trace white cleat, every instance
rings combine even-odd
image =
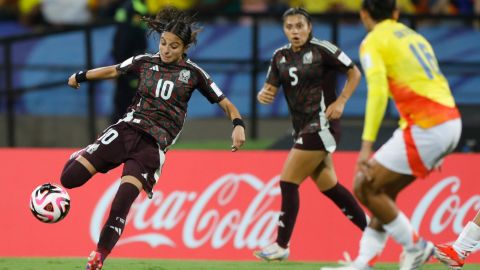
[[[256,258],[266,261],[282,261],[287,259],[289,255],[289,248],[284,248],[280,247],[277,243],[273,243],[266,247],[261,250],[256,251],[253,253]]]
[[[430,242],[422,239],[416,244],[416,248],[411,250],[404,250],[401,256],[400,263],[400,270],[415,270],[420,269],[421,266],[427,262],[434,252],[434,245]]]

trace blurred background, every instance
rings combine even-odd
[[[68,88],[66,82],[71,74],[80,70],[119,63],[131,56],[145,52],[154,53],[158,51],[158,36],[146,37],[140,18],[151,14],[168,5],[192,11],[203,28],[197,44],[189,50],[188,56],[208,72],[216,83],[240,110],[247,123],[247,148],[276,149],[288,149],[292,143],[288,111],[283,95],[279,95],[274,104],[266,107],[257,103],[255,97],[263,84],[270,59],[275,49],[287,43],[282,31],[281,14],[289,7],[303,6],[313,15],[314,37],[331,41],[336,44],[358,64],[358,47],[366,33],[358,17],[361,0],[187,0],[183,1],[141,0],[0,0],[0,147],[83,147],[93,141],[99,132],[116,120],[125,110],[135,90],[136,77],[126,77],[118,80],[84,83],[78,92]],[[401,21],[423,34],[433,45],[442,71],[449,81],[463,118],[463,135],[457,151],[466,152],[480,151],[480,0],[397,0],[402,14]],[[231,132],[231,124],[218,106],[213,106],[197,92],[190,101],[187,121],[176,148],[213,148],[228,149]],[[340,150],[358,150],[360,145],[366,96],[366,85],[363,79],[361,84],[346,106],[342,120],[343,132]],[[383,143],[397,126],[398,114],[394,106],[390,104],[377,143]],[[336,79],[340,90],[344,83],[344,77],[340,76]]]

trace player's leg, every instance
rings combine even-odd
[[[396,242],[402,245],[404,250],[400,264],[400,269],[418,269],[423,263],[429,259],[433,252],[433,244],[420,238],[403,212],[399,210],[394,201],[385,191],[387,187],[396,184],[407,186],[414,180],[413,176],[396,173],[386,168],[375,160],[371,160],[371,166],[373,179],[370,181],[364,181],[361,186],[364,199],[363,203],[382,224],[388,235],[392,237]]]
[[[142,182],[133,176],[127,175],[122,177],[122,180],[118,190],[112,202],[110,211],[107,219],[100,234],[99,241],[97,245],[97,249],[91,253],[87,263],[86,269],[93,270],[101,269],[103,265],[103,262],[109,254],[119,239],[124,229],[127,215],[133,202],[134,202],[142,189]]]
[[[123,170],[121,183],[117,192],[112,202],[109,215],[101,231],[96,250],[92,252],[89,258],[86,269],[93,270],[101,269],[103,262],[110,253],[118,241],[124,229],[127,216],[131,206],[143,188],[150,196],[154,184],[158,180],[165,158],[164,152],[159,149],[154,139],[128,126],[123,126],[125,127],[119,130],[119,135],[125,143],[122,148],[130,149],[128,153],[120,157],[125,160]]]
[[[331,154],[327,154],[323,161],[312,174],[311,177],[320,191],[337,205],[337,206],[349,220],[350,219],[359,229],[364,230],[367,225],[367,221],[366,214],[355,199],[350,191],[345,188],[342,184],[338,182],[335,171]]]
[[[97,171],[95,167],[86,159],[80,155],[74,155],[79,152],[73,154],[71,158],[67,161],[62,171],[60,179],[61,183],[65,188],[69,189],[79,187],[86,183]]]
[[[119,123],[106,129],[96,141],[83,149],[72,154],[66,163],[62,171],[60,179],[63,186],[69,189],[79,187],[86,183],[92,176],[98,172],[106,172],[115,167],[121,164],[124,153],[123,140],[126,135],[124,133],[128,128],[127,124],[123,123]]]
[[[439,261],[443,263],[453,270],[458,270],[462,268],[465,262],[465,258],[472,252],[474,251],[476,247],[480,242],[480,210],[474,219],[467,224],[453,244],[446,243],[444,244],[440,244],[435,246],[435,255]]]
[[[277,238],[274,243],[261,250],[253,252],[257,258],[263,259],[268,261],[273,260],[282,260],[287,258],[289,254],[289,244],[296,220],[299,208],[299,193],[298,189],[300,184],[314,171],[325,157],[327,153],[323,151],[309,151],[292,148],[285,163],[280,177],[281,201],[281,212],[278,225]]]

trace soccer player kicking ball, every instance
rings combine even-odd
[[[167,8],[159,12],[155,18],[146,18],[145,20],[150,29],[160,35],[159,52],[153,55],[149,54],[133,56],[119,65],[98,68],[74,74],[69,78],[68,85],[74,88],[80,88],[79,83],[90,80],[112,79],[127,73],[136,73],[139,77],[138,89],[126,114],[115,124],[107,128],[95,142],[72,156],[65,166],[61,176],[61,184],[68,189],[82,186],[97,172],[104,173],[123,164],[122,180],[111,206],[111,210],[101,232],[97,246],[88,259],[86,270],[99,270],[119,239],[125,226],[127,215],[132,204],[143,189],[152,199],[152,188],[159,179],[167,150],[177,139],[183,126],[187,111],[188,102],[194,90],[198,89],[205,98],[221,107],[233,124],[232,137],[232,151],[237,151],[245,142],[244,124],[238,111],[211,79],[207,73],[186,56],[187,49],[196,42],[197,29],[188,15],[174,8]]]
[[[421,35],[401,23],[397,22],[398,14],[395,0],[363,0],[360,15],[362,21],[368,32],[360,47],[360,58],[366,77],[368,88],[368,94],[361,150],[357,163],[354,192],[363,205],[369,209],[373,218],[361,237],[359,255],[352,264],[338,268],[324,267],[323,270],[339,269],[346,270],[362,270],[371,269],[385,245],[388,235],[404,247],[400,259],[400,270],[418,270],[430,257],[434,251],[433,244],[419,236],[412,226],[410,221],[395,203],[397,195],[417,178],[425,178],[430,171],[438,167],[445,156],[455,149],[461,134],[461,119],[447,81],[440,71],[435,55],[429,42]],[[386,143],[371,158],[373,145],[387,106],[389,96],[393,99],[401,117],[400,126]]]
[[[476,247],[480,242],[480,211],[479,211],[473,221],[469,222],[463,230],[457,239],[453,244],[439,244],[435,246],[435,257],[441,262],[448,266],[452,270],[458,270],[462,269],[466,258],[470,253],[474,251]]]

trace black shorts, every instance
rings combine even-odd
[[[308,133],[301,133],[295,138],[293,148],[303,150],[317,150],[324,151],[332,153],[335,151],[338,144],[340,138],[339,133],[336,129],[331,128],[323,130],[319,130],[318,132]]]
[[[81,155],[89,161],[95,168],[98,172],[105,173],[123,163],[124,165],[122,176],[133,176],[141,181],[144,189],[151,198],[152,194],[152,188],[156,183],[160,175],[163,164],[165,160],[165,154],[158,146],[154,138],[124,122],[120,122],[107,128],[97,140],[92,144],[83,149]]]

